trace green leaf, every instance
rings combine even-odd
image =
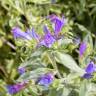
[[[76,24],[80,30],[84,32],[88,32],[89,34],[90,31],[82,25],[81,25],[77,23]]]
[[[55,55],[56,57],[56,61],[62,64],[66,67],[70,69],[70,70],[74,72],[81,73],[79,75],[83,76],[82,75],[86,72],[84,70],[79,67],[73,58],[69,55],[64,53],[58,52],[57,51]]]
[[[86,80],[84,80],[81,85],[80,89],[79,96],[87,96],[87,84]]]
[[[61,88],[58,90],[54,88],[50,90],[48,96],[65,96],[63,94],[64,88]]]
[[[82,82],[82,83],[80,87],[79,96],[96,96],[96,84],[94,83],[89,82],[91,81],[85,80],[83,81]]]

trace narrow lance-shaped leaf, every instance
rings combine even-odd
[[[80,87],[79,96],[88,96],[87,93],[87,84],[86,80],[84,80],[81,85]]]
[[[56,52],[56,54],[55,54],[57,62],[61,63],[62,64],[66,67],[70,69],[72,71],[80,73],[80,77],[81,76],[86,72],[84,70],[79,67],[73,58],[69,55],[64,53]]]

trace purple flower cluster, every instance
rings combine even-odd
[[[19,92],[23,89],[25,88],[28,83],[28,80],[27,82],[23,82],[11,85],[7,85],[6,87],[9,94],[15,94]],[[46,74],[45,74],[39,78],[38,79],[38,84],[44,86],[48,87],[51,83],[52,85],[52,83],[54,79],[54,75],[52,73],[48,73]]]
[[[54,24],[54,27],[53,27],[55,35],[59,35],[57,34],[61,31],[62,27],[66,24],[66,20],[63,15],[62,18],[60,18],[53,14],[54,15],[50,15],[49,17],[50,21]]]
[[[45,24],[43,29],[44,31],[45,36],[44,34],[44,36],[40,36],[37,34],[36,33],[32,27],[32,30],[29,29],[25,32],[24,32],[18,27],[14,27],[12,30],[12,32],[14,36],[14,38],[21,38],[25,40],[30,40],[34,39],[40,43],[37,44],[41,46],[42,45],[47,47],[50,48],[57,39],[61,30],[65,24],[66,23],[65,20],[64,16],[62,16],[62,19],[58,17],[55,15],[50,15],[48,18],[54,26],[53,30],[54,28],[54,35],[52,35],[50,31],[46,25]]]
[[[50,30],[46,27],[48,26],[44,26],[44,29],[43,27],[45,34],[43,38],[40,43],[40,45],[43,45],[49,48],[50,48],[55,41],[56,41],[53,36],[52,37]]]
[[[83,56],[85,51],[86,51],[87,47],[87,44],[84,42],[83,41],[80,45],[79,50],[79,54],[81,58]]]
[[[20,74],[22,74],[26,72],[26,68],[22,67],[18,68],[19,75]]]
[[[52,83],[54,79],[54,75],[52,73],[48,73],[44,75],[39,78],[38,84],[41,85],[48,87],[51,83],[52,85]]]
[[[93,72],[96,72],[96,64],[95,66],[94,62],[91,61],[87,66],[85,69],[85,73],[86,72],[83,76],[83,78],[90,79],[92,76]]]
[[[21,38],[25,40],[31,40],[32,38],[36,38],[37,40],[38,36],[37,34],[36,34],[34,29],[30,30],[29,29],[25,32],[24,32],[18,27],[14,27],[12,30],[14,37],[15,38]]]
[[[13,85],[7,85],[6,87],[8,91],[9,94],[15,94],[22,90],[23,89],[24,89],[27,83],[23,82],[22,83],[18,83]]]

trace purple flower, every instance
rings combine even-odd
[[[83,78],[88,79],[92,78],[92,75],[87,73],[86,72],[83,76]]]
[[[60,18],[53,14],[54,15],[50,15],[49,18],[54,25],[54,31],[55,35],[59,35],[58,34],[66,23],[66,20],[64,16],[61,17],[63,18]]]
[[[87,46],[85,42],[83,42],[80,44],[79,53],[79,54],[81,58],[86,50]]]
[[[90,79],[92,77],[92,73],[96,71],[95,68],[94,62],[91,61],[87,66],[85,69],[86,72],[83,76],[83,78]]]
[[[9,94],[15,94],[22,90],[24,88],[25,88],[26,83],[24,82],[22,83],[20,83],[12,85],[7,85],[6,87],[8,91]]]
[[[55,41],[54,37],[51,35],[51,33],[47,27],[48,26],[44,26],[44,30],[45,34],[43,38],[40,43],[40,45],[43,45],[49,48],[50,48]]]
[[[8,91],[9,94],[16,94],[17,92],[17,91],[14,87],[13,85],[7,85],[7,87],[6,87]]]
[[[39,41],[40,36],[39,38],[38,33],[37,35],[34,29],[35,28],[32,28],[32,30],[29,29],[25,32],[31,36],[31,38],[37,39],[35,40]]]
[[[18,27],[14,27],[12,30],[12,32],[14,36],[14,38],[21,38],[29,40],[33,39],[32,38],[28,33],[24,32]]]
[[[38,42],[39,38],[39,37],[35,32],[34,28],[31,29],[33,30],[28,29],[26,30],[28,31],[24,32],[18,27],[14,27],[12,30],[14,37],[15,38],[21,38],[27,40],[32,40],[33,38],[37,40]]]
[[[91,61],[87,66],[85,70],[88,74],[89,72],[89,74],[94,72],[95,67],[94,62]]]
[[[50,86],[48,85],[52,84],[54,78],[53,74],[49,73],[47,74],[46,74],[39,78],[38,84],[41,85],[46,86]]]
[[[18,72],[21,74],[25,73],[26,69],[23,67],[19,68],[18,67]]]

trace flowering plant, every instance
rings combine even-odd
[[[12,10],[12,12],[8,11],[11,17],[10,18],[9,22],[11,35],[14,40],[13,46],[10,42],[7,42],[8,46],[12,47],[12,55],[14,59],[13,61],[10,60],[11,63],[5,68],[9,71],[4,71],[4,70],[1,66],[0,69],[0,78],[1,78],[3,74],[3,78],[0,81],[1,85],[0,86],[0,96],[95,96],[96,94],[95,90],[96,88],[96,52],[95,54],[96,48],[96,38],[95,34],[90,31],[84,26],[68,16],[69,13],[67,13],[70,8],[69,6],[67,12],[63,12],[60,8],[60,12],[53,9],[58,6],[58,2],[60,1],[51,0],[51,3],[49,1],[45,0],[44,1],[46,1],[44,5],[49,6],[49,9],[46,10],[45,14],[38,13],[39,11],[37,13],[42,15],[38,16],[33,10],[31,10],[32,14],[30,13],[30,9],[32,9],[29,4],[33,4],[36,3],[35,8],[42,6],[43,2],[43,0],[39,1],[35,0],[18,1],[10,0],[6,3],[5,0],[3,0],[2,3],[6,9],[7,10]],[[49,4],[53,4],[51,8]],[[9,62],[10,58],[5,62]],[[16,15],[14,15],[10,13],[14,13]],[[17,6],[13,5],[16,4]],[[28,6],[28,11],[27,9]]]
[[[43,25],[43,34],[37,34],[37,33],[34,28],[30,29],[26,28],[28,29],[24,32],[18,27],[13,27],[12,29],[12,33],[14,37],[15,40],[21,40],[26,43],[25,46],[26,48],[30,48],[30,50],[34,50],[35,51],[31,51],[31,56],[30,54],[26,61],[22,61],[24,62],[19,66],[18,71],[18,72],[20,75],[20,76],[17,80],[17,81],[22,82],[28,82],[23,84],[17,83],[14,85],[7,85],[7,89],[10,95],[11,94],[16,94],[23,90],[27,93],[25,94],[45,94],[46,91],[48,95],[48,96],[53,95],[52,90],[56,91],[57,89],[60,90],[68,83],[69,86],[73,80],[73,83],[71,84],[75,84],[74,80],[78,78],[78,79],[81,84],[81,80],[79,79],[83,79],[85,85],[85,80],[87,80],[86,82],[90,79],[94,77],[93,73],[96,71],[96,67],[93,60],[90,57],[90,61],[85,67],[87,68],[82,68],[82,66],[78,65],[71,55],[69,55],[70,51],[66,52],[66,47],[64,50],[63,47],[64,46],[69,46],[70,44],[74,45],[76,42],[76,37],[71,37],[73,38],[69,40],[71,41],[65,45],[63,42],[64,42],[64,39],[69,39],[69,33],[66,33],[62,32],[63,27],[66,27],[68,23],[65,17],[64,16],[60,17],[57,16],[53,14],[49,16],[47,16],[47,21],[48,19],[51,23],[53,29],[49,29],[47,24]],[[84,62],[85,56],[87,55],[86,52],[88,49],[88,45],[86,41],[82,41],[80,42],[82,43],[78,42],[77,43],[79,43],[72,51],[79,47],[79,49],[77,53],[78,54],[78,58],[80,63]],[[41,91],[39,92],[34,92],[32,86],[37,87],[34,89]],[[65,68],[69,68],[66,70],[70,72],[65,73]],[[62,70],[64,72],[61,72],[61,69],[58,68],[61,66],[62,66]],[[33,45],[35,46],[31,47],[31,43],[35,44]],[[30,93],[30,89],[33,92],[33,93]],[[70,74],[72,76],[72,80],[70,76]],[[49,61],[44,61],[47,59]],[[82,59],[82,62],[80,62],[81,60],[79,59]],[[61,48],[63,49],[58,50],[60,48]],[[30,41],[30,45],[26,45],[29,44]],[[35,67],[36,65],[37,63],[37,67]],[[62,94],[63,90],[62,92],[59,94]],[[75,92],[75,89],[71,89],[74,90]],[[65,78],[66,82],[64,80]],[[78,84],[74,85],[77,86],[77,85]],[[63,85],[62,86],[62,87],[59,86]],[[33,40],[34,42],[31,41]],[[58,81],[58,86],[57,84]],[[74,41],[75,39],[75,43]],[[38,56],[37,54],[38,52]]]

